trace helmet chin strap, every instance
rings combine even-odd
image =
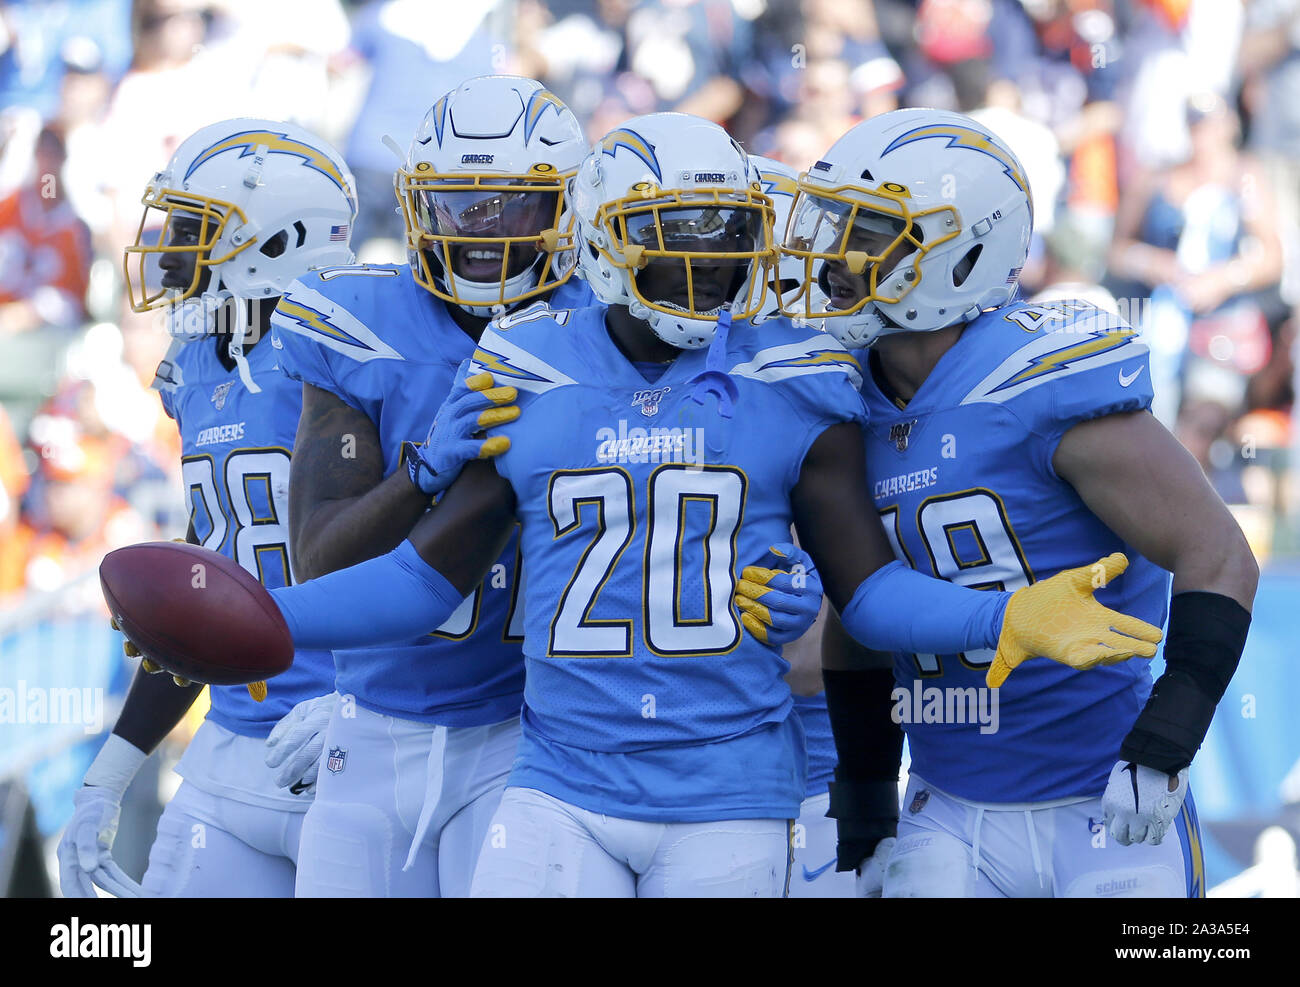
[[[507,310],[506,306],[498,302],[490,305],[473,305],[461,303],[457,303],[458,307],[474,317],[494,319],[506,314]]]
[[[241,299],[236,299],[234,321],[228,352],[235,363],[242,383],[250,393],[260,393],[260,389],[253,380],[248,363],[243,351],[243,345],[249,327],[247,303]]]
[[[680,349],[702,349],[709,345],[716,333],[717,323],[711,320],[693,319],[685,309],[680,316],[651,309],[641,301],[635,300],[628,304],[629,312],[633,317],[647,322],[656,336],[670,345]],[[729,309],[720,309],[719,313],[726,310],[729,314]]]
[[[260,393],[261,389],[253,380],[243,347],[249,329],[248,304],[228,290],[218,289],[172,303],[167,310],[167,331],[179,343],[192,342],[217,333],[220,328],[217,316],[228,303],[233,313],[233,321],[228,351],[237,368],[241,381],[250,393]]]
[[[214,333],[217,328],[217,316],[223,305],[234,297],[229,291],[220,290],[213,292],[205,292],[196,297],[191,297],[170,304],[166,310],[167,330],[172,337],[183,342],[194,341]]]

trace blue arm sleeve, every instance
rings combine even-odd
[[[371,646],[418,637],[441,625],[462,602],[463,597],[439,572],[423,561],[410,541],[406,541],[386,555],[299,584],[270,591],[289,628],[297,648],[347,649]]]
[[[861,583],[841,615],[842,624],[851,636],[865,646],[879,651],[943,654],[986,648],[996,648],[1010,593],[969,589],[913,571],[902,563],[895,561],[882,567]]]

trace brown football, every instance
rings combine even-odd
[[[217,685],[236,685],[270,678],[287,670],[293,661],[294,643],[279,609],[257,579],[228,558],[198,546],[175,542],[152,542],[129,546],[106,554],[99,568],[102,591],[111,613],[125,635],[140,651],[167,671],[193,681]]]

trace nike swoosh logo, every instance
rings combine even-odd
[[[836,863],[834,857],[831,861],[813,871],[809,871],[805,864],[802,868],[803,872],[803,879],[807,882],[811,882],[817,879],[823,873]]]
[[[1139,365],[1139,368],[1130,375],[1126,376],[1122,369],[1119,372],[1118,380],[1121,387],[1127,387],[1131,385],[1143,371],[1144,367]]]
[[[289,790],[292,795],[300,795],[312,787],[310,783],[305,783],[301,780],[291,785]]]

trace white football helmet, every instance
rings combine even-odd
[[[767,273],[775,259],[772,201],[762,193],[758,173],[740,146],[722,128],[708,120],[680,113],[657,113],[634,118],[605,136],[582,163],[570,188],[578,223],[580,262],[584,278],[602,303],[627,306],[633,317],[647,321],[658,337],[679,349],[703,348],[713,340],[721,311],[729,309],[734,319],[749,319],[759,312],[765,292]]]
[[[216,314],[229,299],[274,299],[310,268],[351,264],[350,233],[357,209],[354,179],[340,155],[327,143],[295,124],[240,117],[206,126],[181,143],[165,170],[154,175],[143,196],[144,211],[134,244],[125,249],[124,270],[132,310],[141,312],[169,307],[169,330],[183,339],[217,331]],[[186,286],[159,287],[155,267],[167,255],[193,254],[193,270]],[[241,321],[246,306],[234,306]]]
[[[961,114],[930,109],[906,109],[880,115],[851,128],[802,178],[780,254],[800,261],[800,291],[782,302],[782,313],[792,318],[825,319],[824,327],[850,348],[868,345],[885,333],[935,330],[973,319],[982,311],[1011,301],[1028,252],[1032,221],[1032,202],[1024,169],[1005,143],[982,125]]]
[[[766,156],[750,155],[750,161],[758,170],[763,192],[772,200],[774,211],[774,241],[783,243],[797,189],[798,169]],[[760,310],[753,321],[760,322],[780,316],[780,308],[785,295],[791,295],[791,303],[802,279],[805,264],[790,255],[781,255],[771,274],[771,293],[765,297]]]
[[[394,180],[406,230],[408,254],[416,281],[437,297],[483,317],[554,289],[570,277],[576,264],[571,217],[565,188],[588,149],[580,124],[563,102],[536,80],[510,76],[484,76],[468,80],[438,100],[425,117]]]

